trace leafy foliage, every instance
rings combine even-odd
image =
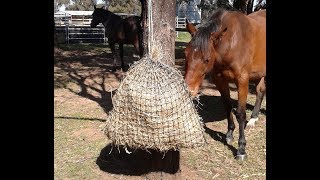
[[[108,9],[112,12],[117,13],[127,13],[140,15],[141,11],[141,5],[139,0],[118,0],[116,1],[111,1],[110,5]]]
[[[68,5],[70,4],[70,0],[54,0],[54,10],[55,12],[58,11],[59,8],[63,5],[67,6]]]
[[[140,14],[141,12],[141,4],[139,0],[107,0],[103,0],[104,4],[98,4],[97,7],[101,7],[106,5],[107,3],[108,10],[109,10],[116,13],[125,13]],[[66,10],[78,10],[82,11],[93,10],[93,6],[98,3],[97,2],[96,0],[72,0],[73,4],[71,4],[71,0],[55,0],[54,3],[54,7],[56,12],[62,5],[66,5]]]
[[[76,10],[85,11],[91,10],[95,9],[93,8],[96,3],[96,1],[94,0],[73,0],[74,4],[70,5],[67,7],[65,8],[68,10]]]
[[[54,3],[58,6],[66,5],[70,4],[70,0],[55,0]]]

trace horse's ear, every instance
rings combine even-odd
[[[94,11],[96,9],[96,5],[94,5]]]
[[[193,36],[197,30],[195,26],[191,23],[190,24],[186,18],[186,27],[187,31],[192,35],[190,36]]]
[[[216,32],[212,32],[210,36],[211,40],[213,41],[214,45],[216,45],[226,33],[227,29],[227,27],[225,27],[222,31]]]

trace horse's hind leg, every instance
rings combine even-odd
[[[139,41],[138,40],[133,43],[135,49],[138,54],[139,54],[140,58],[142,58],[142,51],[140,46],[139,45]]]
[[[231,114],[232,109],[232,105],[230,97],[230,91],[228,82],[224,79],[220,77],[219,78],[215,78],[215,83],[221,95],[226,112],[227,116],[228,126],[228,130],[226,134],[226,141],[229,145],[230,144],[233,142],[233,132],[235,128],[235,126],[232,113]]]
[[[124,70],[124,66],[123,55],[123,44],[121,43],[119,43],[120,59],[121,61],[121,66],[122,70]]]
[[[247,122],[247,126],[252,127],[254,126],[256,121],[258,120],[258,116],[261,106],[262,101],[265,94],[266,88],[265,83],[265,79],[263,76],[260,81],[256,87],[256,99],[254,108],[252,112],[251,117],[248,123]]]
[[[115,50],[115,43],[113,42],[109,42],[109,44],[113,57],[114,61],[113,62],[113,71],[117,70],[116,69],[117,56]]]

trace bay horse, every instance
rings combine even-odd
[[[197,32],[189,32],[193,35],[191,40],[186,47],[185,52],[186,63],[185,72],[185,79],[192,96],[196,96],[206,73],[210,73],[212,77],[213,81],[220,93],[227,113],[228,129],[226,136],[226,141],[229,145],[233,140],[233,133],[235,126],[232,114],[232,106],[230,96],[229,82],[235,83],[237,87],[238,99],[237,109],[235,113],[239,126],[239,136],[237,153],[236,158],[242,160],[247,157],[245,150],[246,143],[244,131],[246,125],[252,126],[258,119],[258,115],[266,89],[265,85],[266,69],[266,10],[262,10],[246,15],[237,11],[228,11],[219,9],[215,12],[207,22],[201,24],[198,29],[188,28]],[[249,86],[249,81],[256,85],[256,100],[250,121],[246,124],[246,105]]]
[[[123,54],[123,44],[132,44],[137,52],[141,58],[143,54],[142,39],[142,30],[140,22],[140,18],[137,16],[131,16],[124,19],[117,15],[105,9],[101,8],[97,8],[94,5],[94,11],[92,15],[91,27],[94,28],[101,22],[105,28],[105,35],[108,39],[108,43],[110,47],[114,60],[113,65],[115,70],[117,58],[115,50],[115,44],[117,43],[119,46],[121,64],[121,68],[124,69]]]

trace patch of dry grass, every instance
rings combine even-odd
[[[235,152],[237,145],[238,133],[238,129],[235,130],[234,135],[235,140],[231,147],[225,145],[220,141],[215,139],[207,133],[206,138],[208,141],[208,145],[198,150],[192,150],[186,149],[182,151],[183,159],[185,164],[196,169],[199,174],[203,177],[207,179],[211,179],[214,177],[218,179],[241,179],[245,178],[250,179],[266,179],[266,156],[265,152],[266,148],[265,144],[266,142],[265,124],[265,120],[259,121],[254,129],[246,129],[245,131],[247,143],[246,150],[248,155],[248,159],[242,162],[235,159],[234,158],[233,150]],[[220,133],[225,133],[227,128],[227,121],[221,121],[219,122],[214,122],[206,123],[206,126],[210,129],[212,129],[212,133],[217,135],[218,137]],[[232,147],[233,151],[230,149]]]
[[[108,109],[104,107],[111,107],[112,103],[110,98],[111,86],[115,89],[119,86],[119,82],[124,74],[119,71],[114,72],[108,71],[109,66],[112,61],[109,56],[104,57],[105,50],[98,52],[93,49],[88,48],[88,52],[84,53],[71,48],[71,51],[62,51],[55,64],[54,71],[55,80],[54,101],[54,175],[55,179],[126,179],[130,180],[141,179],[145,179],[145,176],[133,176],[109,173],[101,170],[96,162],[102,149],[106,147],[110,142],[103,133],[101,129],[107,116]],[[204,81],[202,90],[205,95],[201,101],[203,104],[201,114],[206,118],[206,137],[208,145],[198,149],[181,149],[181,179],[188,179],[266,179],[266,116],[261,113],[255,127],[251,129],[247,128],[245,132],[247,142],[246,151],[248,155],[248,159],[241,163],[234,158],[234,153],[237,147],[238,131],[238,123],[235,121],[236,127],[234,134],[235,140],[231,146],[225,145],[223,142],[225,133],[227,130],[227,122],[224,115],[219,115],[223,111],[219,93],[209,81]],[[255,97],[254,94],[249,94],[248,99],[248,105],[254,106]],[[234,89],[231,93],[232,98],[236,101],[237,95]],[[182,70],[183,65],[183,61],[178,60],[177,64]],[[251,109],[247,108],[247,119],[250,117]],[[262,103],[262,107],[265,111],[265,98]],[[73,53],[73,57],[68,56]]]

